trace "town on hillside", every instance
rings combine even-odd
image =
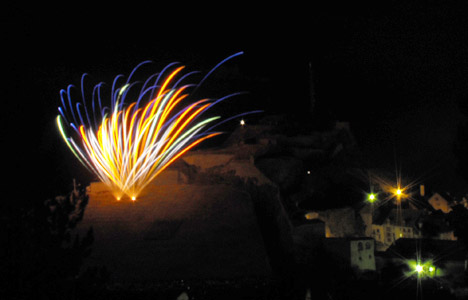
[[[231,280],[256,282],[250,285],[266,287],[258,278],[276,278],[285,294],[292,290],[300,294],[340,297],[335,293],[349,293],[377,295],[380,288],[388,288],[398,282],[399,288],[392,288],[387,297],[397,297],[401,291],[416,291],[415,284],[422,283],[428,291],[437,291],[438,295],[468,296],[466,231],[468,203],[465,197],[457,198],[443,191],[433,191],[422,182],[405,186],[392,181],[381,172],[367,168],[347,122],[338,122],[328,129],[313,131],[302,123],[295,128],[292,121],[285,122],[286,116],[269,116],[254,124],[242,119],[237,127],[220,148],[202,148],[188,153],[161,174],[135,202],[128,199],[116,200],[101,183],[93,182],[87,187],[89,202],[80,228],[94,227],[93,263],[100,262],[110,267],[114,285],[121,287],[158,278],[177,280],[187,275],[212,282]]]

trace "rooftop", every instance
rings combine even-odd
[[[400,238],[385,251],[384,255],[391,258],[399,258],[414,259],[418,257],[422,259],[433,259],[436,261],[464,261],[467,257],[467,249],[463,244],[457,241],[430,239],[422,239]]]

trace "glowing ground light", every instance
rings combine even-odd
[[[81,163],[92,172],[112,190],[118,201],[124,194],[134,201],[143,189],[168,166],[185,153],[203,141],[221,134],[213,129],[225,122],[257,111],[243,113],[212,124],[221,117],[217,116],[204,119],[199,119],[207,110],[218,103],[241,93],[234,93],[215,100],[203,99],[183,105],[189,96],[188,91],[192,89],[192,95],[209,75],[222,64],[232,58],[242,54],[241,51],[220,62],[197,84],[182,84],[187,77],[198,72],[191,72],[181,75],[185,66],[174,67],[177,63],[168,64],[161,72],[149,76],[144,82],[132,81],[132,77],[139,67],[151,61],[145,61],[136,66],[125,81],[123,74],[114,78],[110,93],[110,106],[103,106],[101,97],[103,82],[94,86],[90,101],[85,100],[84,79],[87,74],[83,75],[81,81],[81,100],[73,101],[71,95],[72,85],[60,91],[61,103],[56,121],[61,135],[67,145]]]

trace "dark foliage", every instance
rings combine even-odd
[[[448,219],[450,226],[453,228],[455,236],[468,247],[468,211],[463,205],[457,205],[452,208],[452,210],[449,214]]]
[[[468,122],[463,122],[458,125],[456,138],[454,142],[453,149],[455,155],[457,159],[457,172],[466,180],[468,180],[468,171],[467,173],[468,167]],[[468,115],[468,112],[462,111]]]
[[[84,190],[75,190],[66,196],[61,196],[45,201],[38,200],[34,195],[29,194],[8,206],[2,213],[2,240],[6,241],[6,245],[1,248],[1,278],[0,299],[75,299],[94,289],[104,281],[106,274],[100,269],[81,271],[83,260],[90,254],[93,241],[93,232],[91,227],[83,238],[72,232],[82,218],[88,199]]]

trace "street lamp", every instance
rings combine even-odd
[[[422,265],[418,264],[417,264],[415,268],[415,269],[418,274],[418,275],[423,272],[423,268],[424,269]]]
[[[439,273],[437,267],[433,265],[431,260],[423,262],[421,261],[410,260],[407,262],[410,267],[411,272],[406,274],[407,276],[411,276],[416,274],[418,278],[423,278],[439,276],[441,274]]]
[[[397,188],[393,190],[393,192],[394,198],[395,196],[397,200],[400,201],[403,196],[404,198],[404,193],[402,189],[399,187],[397,187]]]

